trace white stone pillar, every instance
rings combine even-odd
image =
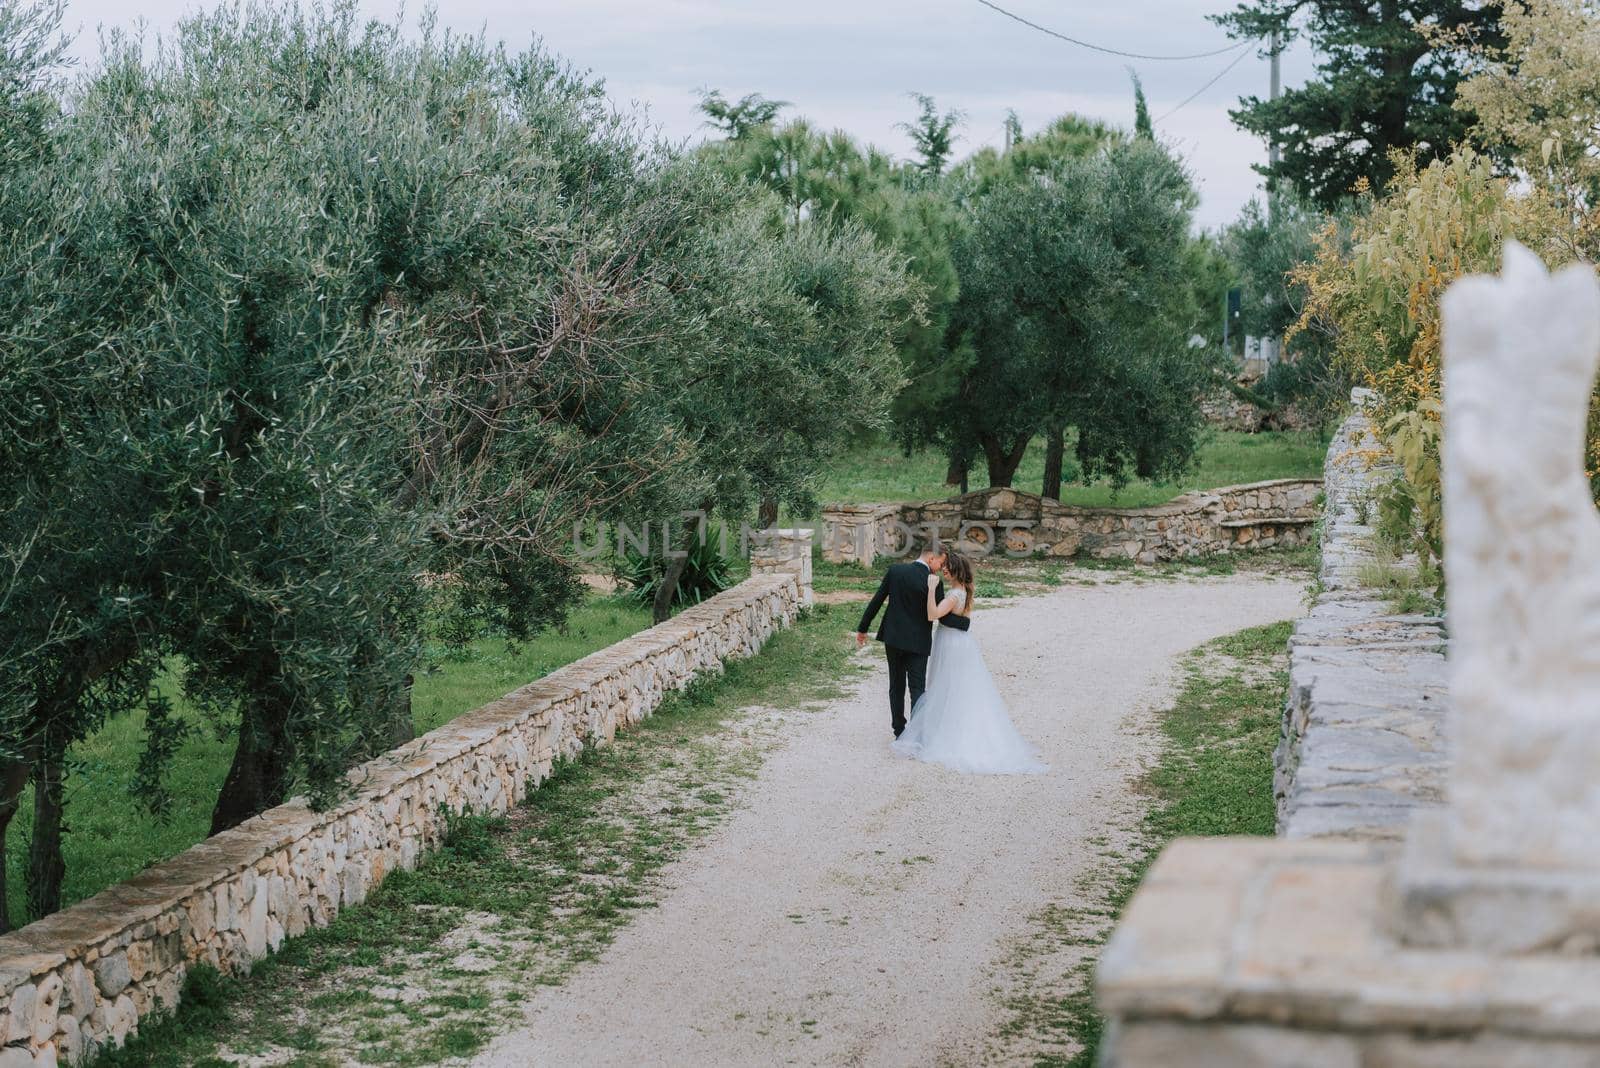
[[[814,601],[812,571],[813,530],[808,528],[771,528],[751,532],[751,574],[791,573],[795,575],[800,589],[801,604],[809,605]]]
[[[1453,759],[1446,809],[1413,823],[1400,873],[1402,935],[1409,941],[1529,952],[1600,939],[1600,526],[1583,463],[1588,413],[1600,350],[1600,286],[1591,267],[1580,264],[1550,275],[1532,252],[1508,242],[1502,276],[1468,278],[1453,285],[1443,299],[1443,477]]]

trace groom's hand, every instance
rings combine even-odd
[[[864,632],[858,632],[855,634],[856,644],[858,648],[865,646],[868,640],[868,635]]]

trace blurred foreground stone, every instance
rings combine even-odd
[[[1102,1063],[1114,1066],[1562,1068],[1600,1064],[1600,576],[1600,526],[1581,461],[1600,342],[1600,286],[1589,266],[1548,275],[1530,252],[1508,244],[1503,276],[1462,280],[1445,296],[1444,473],[1450,648],[1446,667],[1439,621],[1388,615],[1369,597],[1340,591],[1368,551],[1348,479],[1331,453],[1323,586],[1311,619],[1297,628],[1278,774],[1280,839],[1184,840],[1165,850],[1131,903],[1099,964],[1099,1002],[1110,1019]],[[1362,451],[1360,405],[1341,435],[1350,454]],[[1440,743],[1448,693],[1450,760]]]

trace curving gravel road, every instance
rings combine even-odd
[[[1292,579],[1243,574],[1214,579],[1070,586],[1037,596],[979,605],[974,629],[1021,732],[1037,744],[1052,767],[1046,776],[978,778],[896,758],[890,753],[884,667],[823,713],[795,718],[730,820],[666,874],[670,888],[658,907],[636,918],[597,962],[580,967],[564,985],[534,992],[524,1021],[472,1062],[484,1066],[922,1065],[980,1063],[1003,1016],[994,991],[1007,940],[1024,932],[1027,916],[1051,901],[1062,901],[1100,857],[1104,836],[1129,823],[1140,803],[1131,786],[1157,744],[1152,715],[1170,699],[1175,658],[1213,637],[1299,615],[1302,586]]]

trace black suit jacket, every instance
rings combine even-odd
[[[888,646],[923,655],[931,653],[932,623],[927,618],[927,578],[930,572],[927,566],[919,561],[892,565],[885,574],[878,589],[867,606],[857,629],[858,633],[867,633],[878,610],[888,603],[877,639]],[[935,589],[935,602],[943,600],[944,590],[942,582]]]

